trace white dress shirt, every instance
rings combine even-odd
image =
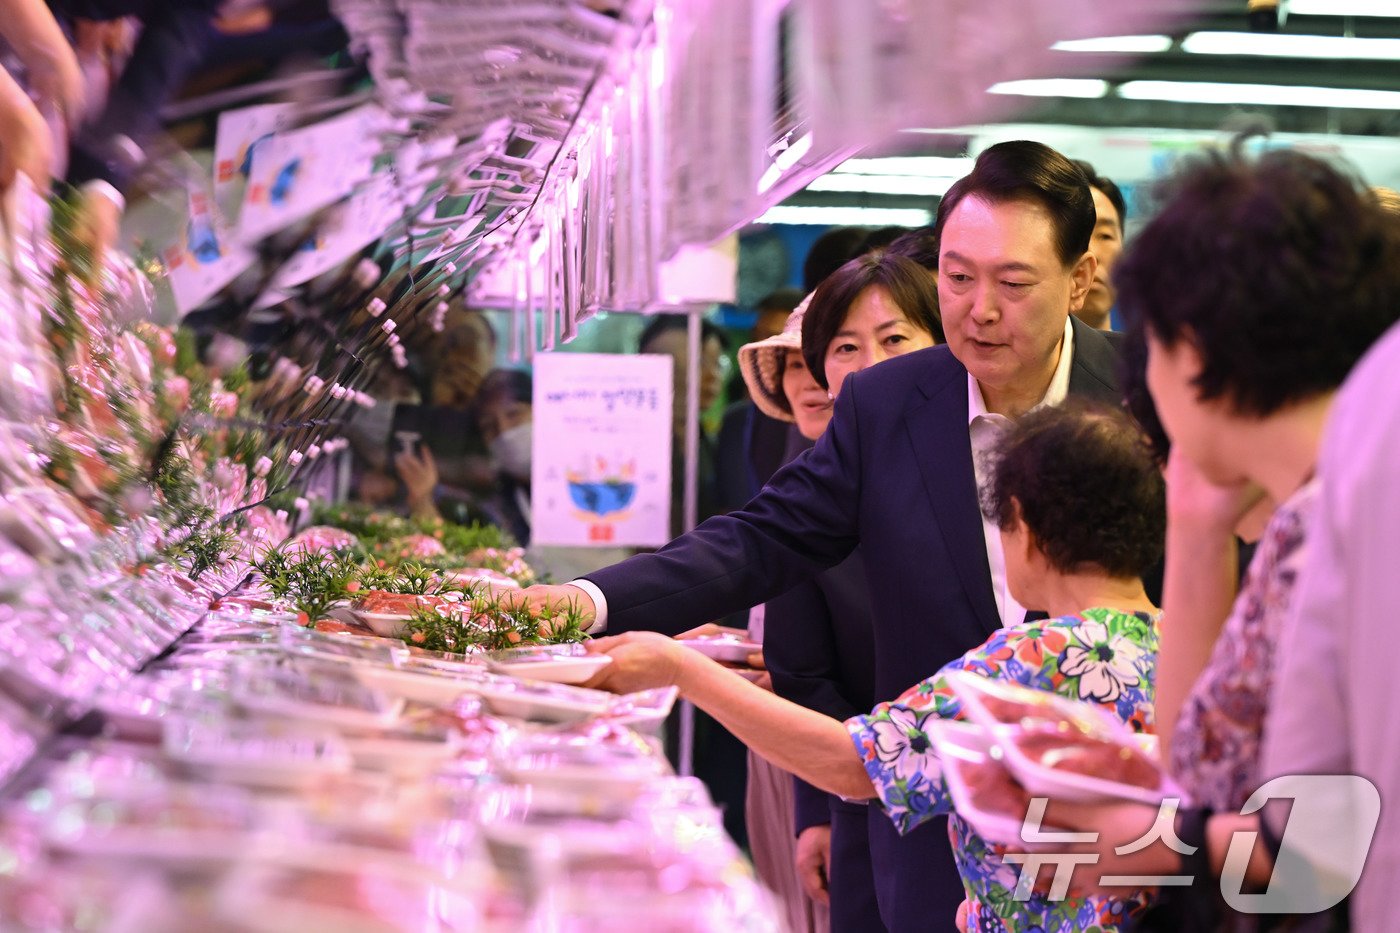
[[[968,377],[968,420],[975,472],[979,493],[986,481],[982,460],[1000,433],[1012,422],[1003,415],[988,413],[979,385],[969,373]],[[998,527],[983,517],[983,530],[998,610],[1005,627],[1023,622],[1026,611],[1012,597],[1007,586],[1005,561]],[[1073,330],[1071,322],[1067,317],[1059,360],[1046,393],[1036,407],[1060,405],[1068,396],[1073,350]],[[595,621],[589,632],[595,634],[606,631],[607,605],[605,596],[595,584],[585,579],[575,579],[568,583],[582,590],[594,601]]]
[[[1012,423],[1005,415],[988,413],[979,383],[968,373],[968,422],[979,501],[988,479],[986,458],[997,440]],[[1026,610],[1011,596],[1007,578],[1005,557],[1000,532],[996,524],[983,515],[982,526],[996,603],[1003,627],[1018,625],[1024,621]],[[1031,410],[1062,404],[1068,396],[1073,349],[1073,327],[1067,318],[1060,356],[1045,395]]]

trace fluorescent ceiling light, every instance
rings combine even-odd
[[[1400,110],[1400,91],[1257,84],[1155,81],[1129,81],[1119,86],[1118,95],[1124,99],[1151,100],[1191,103],[1294,106]]]
[[[917,227],[927,225],[933,217],[929,211],[916,209],[809,206],[777,206],[770,209],[757,219],[756,223],[769,224],[840,226],[896,226]]]
[[[1197,32],[1185,37],[1181,47],[1184,52],[1198,54],[1261,56],[1318,59],[1361,60],[1400,60],[1400,39],[1242,32]]]
[[[891,175],[959,178],[971,171],[975,160],[968,157],[929,157],[858,158],[849,159],[837,166],[834,172],[866,175]]]
[[[1082,98],[1091,99],[1104,97],[1108,90],[1108,82],[1098,79],[1076,79],[1057,78],[1053,79],[1030,79],[1009,81],[996,84],[988,89],[988,93],[1025,96]]]
[[[1062,41],[1051,46],[1052,50],[1073,52],[1143,54],[1164,52],[1170,49],[1172,44],[1171,37],[1164,35],[1132,35],[1128,36],[1102,37]]]
[[[1291,0],[1287,8],[1289,15],[1307,15],[1381,17],[1400,17],[1400,6],[1393,0]]]
[[[941,177],[890,175],[869,175],[833,173],[814,179],[807,187],[807,191],[863,193],[902,195],[942,196],[957,179],[953,177]]]

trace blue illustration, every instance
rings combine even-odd
[[[272,204],[277,205],[284,203],[295,181],[301,165],[301,161],[299,157],[291,160],[279,171],[269,193],[269,197]]]
[[[223,256],[215,231],[206,218],[195,218],[190,221],[187,228],[187,246],[190,253],[201,265],[215,262]]]
[[[634,499],[637,485],[633,482],[577,482],[571,480],[568,484],[570,496],[574,504],[583,511],[600,516],[604,516],[626,509]]]

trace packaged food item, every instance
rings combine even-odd
[[[349,609],[355,620],[371,629],[377,635],[387,638],[400,638],[407,632],[407,624],[417,612],[426,609],[446,612],[455,602],[441,596],[421,594],[401,594],[375,590],[364,593]]]
[[[502,678],[478,686],[478,694],[486,704],[488,709],[497,715],[535,721],[563,723],[578,722],[606,712],[614,695],[601,691],[559,684]]]
[[[297,534],[286,546],[287,551],[298,550],[310,554],[354,549],[358,544],[358,539],[352,534],[342,529],[326,526],[312,526]]]
[[[387,665],[396,664],[408,654],[404,647],[379,638],[349,638],[307,629],[301,626],[281,626],[277,632],[277,643],[286,654],[344,663],[357,662]]]
[[[1161,770],[1141,750],[1131,745],[1090,736],[1063,733],[1057,731],[1025,731],[1009,736],[1009,741],[1030,761],[1042,767],[1097,778],[1150,790],[1158,789],[1162,780]]]
[[[295,789],[317,786],[349,771],[353,760],[343,740],[331,733],[310,731],[303,727],[290,727],[259,721],[191,719],[167,724],[163,748],[166,757],[183,767],[192,777],[268,788]]]
[[[470,587],[476,587],[487,590],[492,595],[497,595],[501,592],[520,590],[522,586],[513,578],[498,571],[485,568],[464,568],[442,572],[442,576],[446,580]]]
[[[963,703],[968,719],[987,727],[1003,725],[1032,729],[1052,728],[1072,730],[1086,734],[1132,734],[1121,721],[1097,705],[1069,699],[1047,691],[1036,690],[1017,684],[998,681],[966,671],[954,671],[947,675],[947,682],[954,693]]]
[[[142,792],[134,790],[114,796],[101,796],[70,800],[56,807],[44,822],[44,840],[52,850],[86,857],[157,863],[166,871],[199,872],[211,870],[256,851],[266,839],[263,824],[251,799],[233,789],[199,785],[162,784]]]
[[[588,652],[585,646],[580,644],[516,648],[486,653],[486,664],[495,672],[520,678],[564,684],[581,684],[591,679],[613,660],[607,655]]]
[[[1030,796],[1007,770],[990,730],[974,723],[946,720],[932,720],[927,725],[955,811],[988,842],[1017,846],[1023,845],[1023,828]]]
[[[967,715],[993,737],[1011,774],[1031,795],[1072,800],[1128,799],[1152,804],[1182,792],[1169,779],[1151,751],[1127,725],[1097,705],[1018,685],[994,681],[964,671],[950,674],[947,682],[964,703]]]
[[[738,664],[745,663],[750,655],[762,651],[762,645],[727,633],[725,634],[702,636],[694,638],[679,639],[680,644],[717,661]]]
[[[244,929],[261,933],[299,933],[334,930],[338,933],[460,933],[481,928],[480,904],[470,891],[441,880],[422,870],[417,873],[391,862],[360,865],[292,866],[251,864],[230,875],[215,897],[222,916]]]
[[[451,601],[437,595],[392,593],[380,590],[370,590],[361,594],[355,604],[356,609],[363,612],[386,614],[400,614],[406,617],[423,608],[445,608]]]
[[[354,668],[355,676],[368,687],[386,694],[437,708],[452,708],[462,697],[478,695],[484,686],[498,679],[480,667],[464,667],[458,670],[446,670],[428,666],[381,667],[364,665]]]
[[[241,664],[230,680],[232,698],[244,709],[281,718],[289,717],[349,728],[372,728],[392,725],[403,710],[404,701],[401,697],[388,698],[380,691],[367,687],[337,665],[303,663],[295,668],[285,661],[277,664]]]

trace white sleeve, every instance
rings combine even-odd
[[[595,608],[595,620],[588,630],[588,634],[599,634],[606,631],[607,619],[607,603],[606,598],[602,592],[595,584],[588,580],[582,578],[569,581],[566,585],[575,587],[581,590],[591,598]]]

